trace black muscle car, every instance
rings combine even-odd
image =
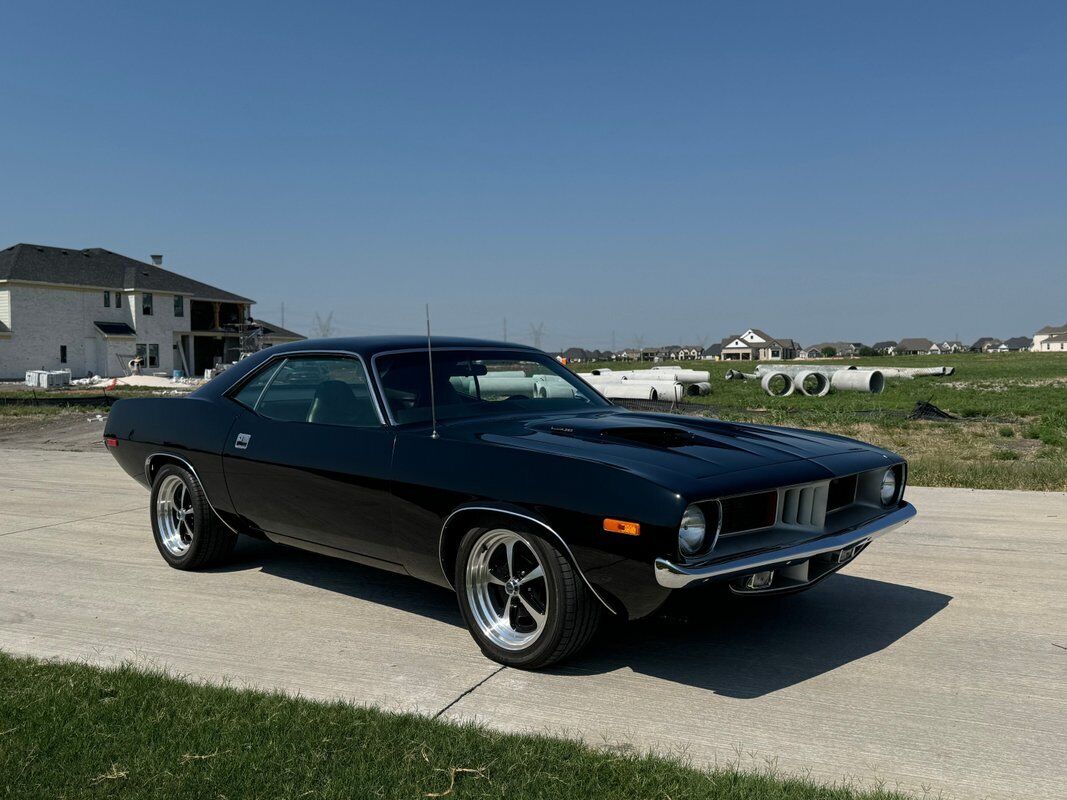
[[[177,569],[201,569],[223,562],[242,533],[407,574],[453,589],[473,637],[489,659],[533,669],[572,655],[590,639],[604,613],[631,620],[655,612],[672,592],[715,582],[737,595],[787,593],[810,587],[851,561],[877,536],[908,521],[916,512],[902,497],[908,471],[903,458],[881,449],[830,434],[620,409],[542,351],[514,344],[449,338],[392,337],[319,340],[272,347],[238,363],[185,398],[126,399],[112,406],[104,441],[124,469],[149,489],[153,535],[163,559]]]

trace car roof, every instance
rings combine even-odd
[[[408,349],[426,350],[427,340],[425,336],[368,336],[313,339],[275,345],[239,362],[193,392],[191,396],[209,398],[222,395],[265,361],[288,352],[324,352],[355,353],[368,363],[378,353]],[[478,348],[497,350],[515,350],[548,355],[528,345],[490,340],[456,337],[432,336],[433,349]]]
[[[270,349],[272,353],[297,350],[334,351],[356,353],[368,357],[381,352],[408,349],[425,349],[427,345],[427,336],[406,336],[394,335],[388,336],[347,337],[320,339],[311,339],[278,345]],[[492,340],[433,335],[432,340],[432,348],[485,348],[519,350],[541,352],[528,345]]]

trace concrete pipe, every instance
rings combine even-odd
[[[610,399],[646,399],[676,402],[682,399],[684,392],[684,388],[681,384],[665,382],[640,382],[631,380],[614,383],[601,384],[596,387],[602,394]]]
[[[780,372],[769,372],[762,375],[761,381],[761,385],[763,389],[768,395],[776,397],[786,397],[794,393],[795,387],[792,377],[788,373],[779,371]]]
[[[545,382],[539,383],[536,387],[537,396],[541,398],[572,398],[576,396],[575,390],[568,384],[564,381],[557,382]]]
[[[650,384],[655,388],[657,395],[657,399],[661,401],[678,402],[682,401],[686,392],[686,386],[680,383],[660,382]]]
[[[711,390],[711,386],[710,382],[699,382],[685,385],[686,393],[689,396],[702,396],[710,394]]]
[[[710,382],[711,377],[710,372],[677,367],[653,367],[650,371],[669,377],[678,382],[683,383],[691,383]]]
[[[877,370],[857,370],[855,371],[843,371],[834,373],[831,377],[831,385],[833,389],[840,391],[854,391],[878,394],[884,392],[885,380],[883,373]]]
[[[949,367],[917,368],[891,367],[864,367],[863,369],[871,370],[876,369],[882,372],[885,378],[904,378],[908,379],[917,377],[930,376],[938,376],[951,375],[953,368]]]
[[[514,396],[519,395],[532,398],[536,396],[536,384],[534,378],[525,376],[519,377],[499,376],[494,374],[477,377],[477,385],[482,396]],[[473,382],[473,378],[469,379]]]
[[[755,373],[760,376],[770,373],[785,373],[791,375],[795,375],[801,372],[808,372],[813,371],[820,372],[827,375],[838,371],[853,371],[858,368],[854,365],[792,365],[788,364],[774,365],[770,365],[760,364],[755,367]]]
[[[806,396],[819,397],[829,394],[831,381],[830,376],[818,371],[802,371],[793,376],[793,381],[796,388],[802,394]]]
[[[658,391],[652,384],[629,381],[619,381],[617,382],[598,384],[597,388],[604,396],[610,399],[633,399],[654,400],[658,399]]]
[[[760,376],[756,374],[750,374],[744,373],[739,370],[729,369],[724,376],[724,380],[728,381],[741,380],[759,380]]]

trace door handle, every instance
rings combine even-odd
[[[234,447],[235,449],[246,450],[250,442],[251,435],[246,433],[239,433],[236,438]]]

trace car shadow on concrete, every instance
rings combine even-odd
[[[677,593],[668,605],[652,617],[627,624],[607,624],[585,651],[551,671],[560,674],[595,674],[624,668],[735,698],[754,698],[794,685],[891,646],[945,608],[952,599],[949,595],[888,582],[839,574],[830,577],[808,592],[777,598],[730,598],[716,592]],[[226,571],[253,569],[290,580],[413,613],[446,624],[463,626],[453,593],[409,577],[292,548],[242,537]]]
[[[221,572],[257,569],[267,574],[416,614],[444,623],[461,626],[463,622],[453,592],[417,579],[352,562],[317,554],[296,548],[241,536],[230,563],[215,570]]]
[[[560,667],[557,672],[594,673],[622,668],[740,699],[755,698],[807,680],[889,647],[945,608],[952,598],[940,593],[882,581],[837,574],[807,592],[776,598],[741,598],[698,593],[688,600],[683,593],[676,594],[669,605],[651,618],[626,625],[609,626],[586,655]]]

